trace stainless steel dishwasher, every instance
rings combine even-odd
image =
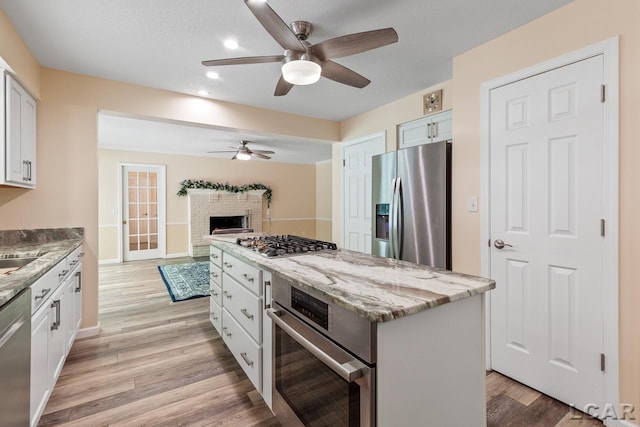
[[[31,306],[30,302],[31,290],[27,289],[0,308],[0,379],[0,427],[12,427],[29,426],[30,419],[30,387],[31,331]]]

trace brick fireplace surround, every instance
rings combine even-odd
[[[188,215],[189,221],[188,225],[189,239],[189,255],[193,257],[209,256],[209,242],[203,238],[209,234],[210,216],[248,216],[247,228],[251,228],[256,232],[262,231],[262,215],[264,190],[254,190],[243,193],[234,193],[223,191],[199,189],[189,189],[188,194]]]

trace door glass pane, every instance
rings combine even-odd
[[[154,203],[157,202],[157,188],[150,187],[149,190],[149,201]]]
[[[150,249],[157,249],[158,245],[158,241],[157,236],[158,235],[152,234],[149,236],[150,240],[149,239],[150,243],[149,242]]]
[[[128,186],[131,187],[137,187],[137,172],[133,171],[129,172],[128,173]]]
[[[129,200],[129,202],[137,202],[137,188],[129,188],[128,194]]]
[[[152,187],[157,187],[157,174],[154,172],[150,172],[149,175],[149,186]]]
[[[149,218],[157,218],[157,204],[153,203],[149,204]]]
[[[139,234],[144,235],[148,234],[148,225],[149,221],[146,219],[140,219],[139,223],[140,229]]]
[[[149,214],[148,209],[148,205],[146,204],[140,204],[139,207],[139,218],[148,218]]]
[[[146,188],[148,185],[148,177],[147,179],[148,173],[146,172],[140,172],[139,175],[139,184],[138,184],[140,188]]]
[[[132,219],[137,219],[138,217],[138,207],[136,203],[130,203],[129,206],[129,218]]]
[[[138,221],[136,220],[129,220],[129,234],[133,236],[138,234]]]
[[[157,220],[153,219],[152,219],[150,220],[149,221],[149,232],[155,234],[157,234]]]
[[[138,237],[136,236],[130,236],[129,239],[129,249],[130,251],[134,251],[138,250]]]
[[[149,248],[149,243],[148,236],[146,235],[140,235],[140,250],[148,250]]]
[[[139,189],[139,201],[142,203],[146,203],[148,200],[148,190],[146,187],[142,187],[142,185]]]

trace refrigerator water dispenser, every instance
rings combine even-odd
[[[389,238],[389,231],[390,227],[389,222],[389,203],[383,203],[381,204],[376,204],[376,229],[375,236],[377,239],[388,240]]]

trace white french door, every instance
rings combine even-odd
[[[491,368],[565,402],[582,409],[586,403],[596,403],[603,407],[605,386],[601,363],[603,351],[604,317],[603,313],[605,238],[601,233],[601,222],[605,213],[603,128],[604,108],[599,95],[603,78],[603,54],[491,90],[490,97],[490,276],[496,280],[496,289],[491,292],[490,324],[491,330]]]
[[[164,166],[146,165],[121,165],[122,175],[122,207],[123,257],[124,261],[159,258],[163,258],[165,254],[165,179]]]
[[[385,153],[385,139],[384,134],[378,134],[345,146],[343,153],[344,184],[343,191],[344,196],[343,211],[343,248],[351,250],[371,254],[372,222],[372,165],[371,160],[374,155]]]

